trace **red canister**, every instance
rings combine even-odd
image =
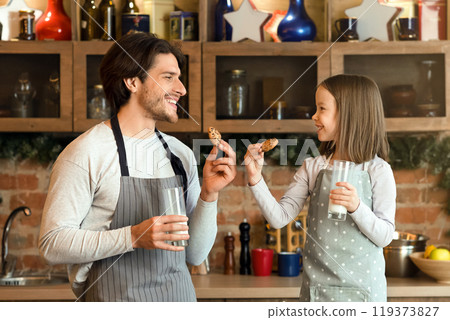
[[[418,0],[419,12],[419,30],[420,40],[424,41],[431,40],[447,40],[447,19],[446,4],[446,0]]]

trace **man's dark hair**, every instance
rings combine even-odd
[[[155,34],[139,33],[132,33],[124,36],[108,50],[101,63],[100,68],[100,78],[102,83],[106,98],[116,113],[130,98],[130,92],[127,88],[123,80],[127,78],[138,77],[143,83],[146,79],[148,70],[153,66],[155,58],[158,54],[172,54],[176,57],[180,70],[185,62],[185,58],[181,50],[165,40],[157,38]]]

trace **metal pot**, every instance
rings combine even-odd
[[[385,274],[389,277],[409,277],[415,275],[419,270],[410,259],[409,255],[414,252],[425,251],[426,246],[426,242],[430,238],[424,235],[405,232],[394,232],[394,238],[390,244],[383,249],[384,256],[386,264],[386,269]]]

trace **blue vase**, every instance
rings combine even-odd
[[[231,0],[219,0],[216,6],[215,11],[215,41],[231,40],[232,36],[232,27],[224,18],[225,13],[233,12],[234,10]]]
[[[315,37],[316,33],[316,28],[314,23],[307,13],[305,9],[304,0],[290,0],[289,10],[284,18],[280,23],[277,30],[277,34],[281,41],[285,42],[294,41],[303,41],[308,40],[312,41]]]

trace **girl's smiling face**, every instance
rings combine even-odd
[[[326,141],[332,141],[336,139],[337,135],[337,121],[338,113],[336,101],[332,94],[327,90],[320,85],[316,92],[315,98],[316,102],[316,112],[312,118],[317,128],[318,139],[323,142]]]

